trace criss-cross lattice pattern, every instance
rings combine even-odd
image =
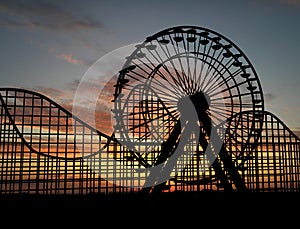
[[[120,72],[115,87],[112,113],[114,121],[114,133],[110,136],[100,132],[46,96],[36,92],[18,88],[0,88],[0,193],[63,194],[151,192],[198,191],[245,191],[264,192],[287,191],[294,192],[300,190],[300,171],[299,166],[300,140],[278,117],[264,110],[264,103],[262,89],[257,75],[250,61],[236,45],[222,35],[208,29],[192,26],[181,26],[164,30],[149,37],[132,52]],[[154,187],[144,187],[152,180],[158,179],[160,174],[153,174],[149,169],[160,165],[163,172],[168,171],[168,179]],[[177,149],[182,153],[171,170],[167,170]],[[206,152],[209,148],[213,154],[217,149],[215,142],[222,142],[214,159]],[[181,146],[182,137],[186,144]],[[217,141],[210,136],[217,136]],[[188,116],[194,112],[193,117]]]

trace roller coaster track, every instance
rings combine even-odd
[[[90,165],[91,161],[99,162],[99,168],[107,172],[113,177],[121,177],[130,182],[137,180],[130,174],[123,174],[119,167],[114,167],[100,158],[111,158],[132,168],[143,168],[149,166],[116,140],[113,136],[108,136],[95,129],[49,98],[39,93],[19,88],[0,88],[0,193],[31,193],[54,194],[73,194],[131,192],[138,192],[140,189],[127,185],[117,185],[96,172]],[[228,127],[227,135],[224,144],[249,191],[259,192],[288,191],[294,192],[300,190],[300,140],[278,117],[264,110],[263,114],[263,126],[256,139],[251,142],[243,142],[243,136],[234,133],[237,128],[247,128],[247,116],[252,114],[244,113],[232,119],[239,118],[243,122],[238,126]],[[204,172],[199,172],[199,167],[203,159],[203,153],[197,152],[183,170],[172,177],[165,185],[163,192],[176,191],[200,191],[204,190],[219,191],[224,191],[222,184],[211,167]],[[229,183],[236,189],[229,176]],[[146,179],[146,175],[140,179]]]

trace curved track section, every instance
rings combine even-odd
[[[232,118],[232,125],[227,129],[226,138],[227,140],[225,146],[241,176],[247,188],[251,192],[300,192],[300,138],[292,132],[278,117],[267,111],[260,114],[263,121],[263,126],[257,132],[255,138],[245,144],[245,137],[247,138],[248,131],[242,131],[248,127],[248,116],[254,115],[250,112],[245,112],[237,115]],[[172,180],[181,190],[198,191],[204,190],[215,191],[223,190],[222,184],[217,178],[215,172],[212,167],[208,168],[206,172],[201,174],[197,173],[195,169],[203,159],[200,154],[195,154],[194,158],[181,175]],[[239,125],[233,125],[236,119],[242,120]],[[247,136],[240,135],[236,133],[243,133]],[[230,182],[234,188],[234,183],[231,180]],[[237,128],[241,131],[236,131]]]
[[[118,190],[114,185],[103,179],[88,166],[88,162],[98,160],[100,153],[106,156],[107,160],[111,157],[118,158],[126,156],[126,149],[119,144],[110,137],[94,129],[84,122],[74,116],[68,111],[47,97],[39,93],[23,89],[15,88],[0,88],[0,115],[1,119],[0,126],[0,193],[45,193],[43,194],[74,193],[82,194],[92,192],[114,192]],[[102,160],[102,164],[98,165],[106,171],[110,171],[109,164]]]

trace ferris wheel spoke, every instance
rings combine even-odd
[[[194,57],[189,59],[193,59],[191,61],[193,67],[194,68],[190,70],[190,73],[189,73],[191,77],[190,76],[191,88],[191,93],[194,93],[198,91],[199,89],[199,85],[197,83],[197,64],[198,60]]]
[[[214,118],[219,120],[217,121],[223,122],[227,120],[228,118],[228,114],[226,113],[233,113],[230,111],[226,111],[228,112],[221,110],[213,109],[210,111],[214,113],[214,115],[212,115],[212,120],[214,120]]]
[[[224,102],[211,102],[210,104],[210,108],[215,107],[219,108],[226,107],[233,107],[240,106],[240,104],[236,104],[226,101],[222,101]]]
[[[205,77],[203,80],[202,75],[203,77],[203,71],[205,66],[207,62],[207,57],[210,50],[212,46],[212,42],[210,42],[210,45],[207,52],[207,47],[205,44],[203,51],[203,57],[204,57],[202,62],[201,64],[201,68],[199,76],[199,80],[198,82],[200,86],[201,89],[202,87],[202,85],[205,81]]]
[[[181,42],[183,43],[183,47],[186,52],[188,52],[189,51],[188,47],[188,43],[187,42],[185,38],[184,40],[185,37],[183,33],[183,31],[181,31],[181,37],[183,38]]]
[[[215,96],[219,94],[219,93],[223,93],[227,91],[231,91],[232,89],[237,88],[238,90],[239,86],[240,86],[244,84],[245,84],[249,83],[247,81],[243,81],[238,83],[236,81],[235,83],[237,84],[230,86],[226,87],[228,88],[223,89],[220,91],[213,94],[209,94],[212,96]],[[247,93],[243,94],[246,95],[246,94]]]
[[[129,72],[131,73],[126,73],[126,77],[127,76],[132,79],[136,81],[137,82],[141,82],[142,80],[146,80],[147,78],[146,76],[137,72],[133,71]]]
[[[171,90],[170,88],[166,88],[166,85],[163,84],[159,81],[155,79],[153,80],[151,80],[151,89],[155,91],[155,93],[158,97],[159,99],[164,98],[164,102],[165,100],[169,101],[173,101],[178,99],[180,94],[176,91]]]
[[[213,113],[217,115],[223,116],[225,119],[222,120],[225,121],[228,117],[228,113],[233,113],[233,111],[231,110],[227,110],[216,108],[212,108],[211,107],[210,112]]]
[[[176,91],[173,91],[169,88],[164,85],[159,81],[155,79],[150,83],[154,84],[158,84],[156,85],[165,89],[165,94],[167,90],[170,91],[171,94],[168,94],[169,97],[172,97],[177,98],[171,95],[175,95],[179,93]],[[147,80],[144,82],[150,81],[145,76],[140,74],[136,72],[131,72],[136,75],[134,76],[131,74],[127,73],[126,75],[131,78],[137,81],[140,81],[142,83],[140,79],[138,77],[139,75],[142,79]],[[176,88],[172,86],[173,88],[177,89]],[[167,80],[164,82],[168,82]],[[127,86],[128,88],[128,85]],[[130,88],[130,85],[129,86]]]
[[[198,78],[197,80],[197,70],[198,62],[197,58],[194,57],[193,60],[194,58],[194,70],[192,76],[192,80],[194,83],[193,91],[196,92],[198,89],[199,91],[199,86],[197,82]]]
[[[214,49],[212,56],[211,54],[209,62],[207,62],[208,67],[206,68],[206,72],[205,72],[203,80],[201,85],[200,88],[205,91],[205,87],[203,87],[204,82],[205,82],[209,83],[211,78],[209,79],[207,79],[209,74],[211,71],[213,67],[212,64],[213,58],[214,60],[215,51]],[[207,58],[207,56],[205,60],[206,62]]]
[[[186,90],[188,94],[191,94],[193,90],[192,86],[194,85],[191,84],[191,80],[190,75],[191,77],[190,61],[189,59],[191,59],[186,55],[185,54],[185,58],[187,69],[187,73],[183,72],[186,84],[187,84],[187,86]]]
[[[160,111],[165,111],[170,117],[168,118],[173,118],[174,120],[174,114],[172,113],[176,113],[176,105],[174,105],[172,106],[170,102],[167,103],[168,105],[166,106],[166,101],[162,101],[161,99],[153,100],[149,99],[146,99],[139,101],[138,111],[134,111],[130,112],[130,115],[138,115],[153,114],[160,113]]]
[[[224,55],[222,59],[219,63],[218,61],[218,65],[215,68],[216,71],[213,75],[212,73],[213,77],[217,77],[215,76],[217,75],[221,76],[227,72],[228,74],[228,69],[231,67],[234,62],[233,63],[233,58],[231,58],[227,61],[228,62],[224,64],[223,62],[224,58]],[[242,69],[240,68],[238,69],[234,72],[230,74],[229,75],[233,78],[238,75],[238,74],[242,72]]]
[[[199,79],[201,79],[201,84],[199,80],[199,84],[202,91],[203,89],[205,92],[205,86],[206,88],[205,84],[206,86],[209,82],[209,79],[207,79],[210,72],[210,68],[212,68],[211,64],[207,62],[206,61],[204,65],[203,63],[203,69],[205,65],[206,67],[207,65],[206,72],[204,69],[205,73],[206,74],[203,74],[203,70],[202,68],[199,76]],[[214,75],[209,78],[216,76]],[[208,57],[204,58],[207,59],[207,58]],[[204,59],[203,62],[204,64]],[[216,68],[215,71],[217,70]]]
[[[151,108],[151,110],[148,109],[150,108],[144,108],[146,109],[140,108],[143,110],[134,111],[130,112],[129,115],[139,115],[148,114],[149,112],[153,113],[157,112],[158,114],[161,110],[162,111],[166,109],[163,107],[154,107],[156,108]],[[127,116],[128,114],[124,114],[124,116]],[[170,113],[174,112],[175,111],[170,111]],[[168,107],[171,108],[176,108],[174,107]]]
[[[174,71],[176,72],[176,76],[178,77],[178,84],[176,85],[180,86],[180,85],[184,84],[185,87],[181,89],[185,90],[183,89],[186,88],[184,77],[184,70],[180,59],[178,60],[182,73],[182,75],[178,73],[178,68],[175,63],[173,59],[174,58],[170,58],[170,62]],[[170,74],[171,76],[171,73]]]
[[[208,64],[209,66],[207,70],[207,73],[206,74],[211,73],[211,75],[211,77],[208,81],[207,84],[209,84],[213,77],[217,76],[215,75],[217,71],[220,72],[221,70],[218,71],[218,69],[222,62],[223,62],[224,57],[224,55],[220,61],[219,58],[220,57],[222,52],[219,52],[219,55],[215,58],[214,58],[214,54],[211,58],[211,60],[209,64]],[[214,67],[214,72],[213,70],[212,74],[211,71]],[[212,64],[213,58],[214,60],[214,61]],[[205,89],[206,88],[202,89],[205,90]]]
[[[164,59],[161,55],[157,49],[156,47],[154,50],[149,50],[149,54],[150,53],[152,58],[154,58],[156,62],[160,64],[164,62]],[[158,41],[157,43],[159,44],[160,48],[162,48],[160,43]],[[151,43],[151,45],[155,45],[155,46],[157,45],[153,44],[152,40]]]
[[[155,134],[159,135],[160,139],[164,139],[168,132],[168,131],[172,132],[173,129],[176,122],[174,121],[170,121],[169,123],[168,121],[166,125],[166,122],[160,122],[158,126],[155,126],[156,129],[163,128],[163,130],[159,132],[160,131],[153,130],[153,128],[149,131],[143,136],[137,139],[140,141],[144,141],[148,139],[149,137],[155,133]]]
[[[222,70],[226,70],[228,66],[225,66],[229,63],[231,62],[229,61],[224,65],[220,63],[219,64],[217,68],[214,68],[214,70],[210,76],[210,77],[207,81],[206,85],[203,88],[204,91],[208,91],[208,89],[206,88],[211,87],[212,84],[213,86],[212,82],[215,81],[215,77],[219,76],[217,75],[221,76],[223,75]],[[218,69],[219,66],[221,66],[221,69]],[[211,66],[210,66],[211,68],[213,67]]]
[[[211,95],[214,95],[220,93],[220,88],[227,87],[228,87],[228,83],[233,79],[232,76],[229,76],[225,78],[223,76],[219,76],[221,77],[218,77],[218,79],[216,79],[215,85],[208,90],[206,92]]]
[[[155,64],[150,61],[144,61],[145,58],[145,60],[149,60],[149,59],[146,54],[145,57],[141,58],[132,58],[131,62],[132,62],[131,64],[138,68],[141,71],[147,74],[145,75],[148,76],[150,72],[152,72],[155,67],[156,67]],[[136,67],[134,70],[130,70],[133,71],[135,71]],[[125,70],[127,70],[126,67]],[[147,71],[148,70],[150,71]]]
[[[143,122],[135,125],[129,125],[132,126],[128,129],[131,131],[135,130],[135,129],[143,127],[148,126],[148,124],[154,121],[164,117],[165,115],[164,113],[163,115],[159,115],[149,120],[143,120]]]
[[[181,77],[176,68],[175,70],[174,68],[175,74],[176,72],[177,80],[170,71],[170,70],[167,66],[163,65],[162,64],[163,69],[168,73],[168,77],[169,75],[174,83],[173,85],[171,82],[169,82],[166,76],[161,77],[166,80],[167,83],[168,81],[171,86],[176,92],[176,93],[181,94],[184,92],[181,87],[181,85],[180,81]],[[162,70],[158,69],[159,72],[162,72],[160,71]]]
[[[181,51],[179,45],[178,46],[175,42],[174,44],[174,38],[173,40],[170,34],[168,35],[169,39],[170,40],[172,45],[171,44],[171,49],[172,47],[175,53],[175,55],[178,55]],[[171,55],[170,56],[171,58]]]
[[[232,100],[235,98],[238,98],[239,100],[240,96],[239,94],[234,94],[236,95],[222,96],[224,97],[213,98],[212,97],[211,102],[218,101],[223,100],[221,101],[227,100],[231,101]]]
[[[205,55],[204,62],[208,62],[207,61],[208,56],[211,56],[209,54],[211,50],[213,44],[214,43],[210,40],[209,44],[208,42],[209,46],[207,50],[206,48],[207,52],[204,52]],[[207,47],[206,45],[205,48]]]
[[[234,76],[229,73],[228,72],[228,68],[230,63],[232,59],[231,58],[228,62],[224,64],[224,63],[219,62],[217,66],[214,69],[214,71],[211,75],[207,82],[205,88],[204,86],[203,90],[208,91],[209,91],[211,87],[213,87],[214,84],[212,84],[213,81],[217,81],[226,73],[232,76]],[[214,78],[219,77],[216,79]],[[219,68],[220,66],[220,70]],[[233,80],[233,77],[232,78]]]
[[[185,67],[184,69],[183,64],[181,58],[179,58],[178,57],[177,62],[179,65],[177,68],[176,64],[172,58],[171,61],[170,61],[174,70],[175,70],[176,74],[176,75],[178,78],[178,83],[177,85],[184,91],[182,92],[186,92],[186,89],[189,88],[189,85],[187,85],[188,79],[188,77],[185,72]],[[182,74],[179,74],[178,69],[179,66],[179,69],[181,73]],[[185,87],[182,87],[183,86]]]
[[[170,122],[165,121],[165,122],[154,123],[153,125],[149,125],[148,128],[148,132],[145,132],[142,136],[138,138],[138,141],[147,141],[151,136],[156,135],[156,138],[160,139],[164,139],[167,134],[167,131],[172,130],[172,123],[174,123],[174,121],[170,121]],[[153,120],[150,121],[153,122]]]
[[[225,122],[223,121],[228,119],[224,119],[223,117],[219,117],[222,115],[217,116],[216,114],[215,117],[214,115],[212,119],[212,123],[215,127],[216,126],[220,123]]]
[[[167,45],[162,45],[159,41],[159,44],[164,53],[166,57],[165,59],[171,59],[173,55],[171,53],[169,49],[169,46]],[[170,35],[168,35],[169,39],[170,40],[172,45],[171,46],[173,49],[175,53],[176,56],[180,51],[179,52],[179,47],[175,45],[174,44],[172,38],[171,39]],[[177,49],[174,48],[177,47]]]

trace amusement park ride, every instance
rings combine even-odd
[[[264,98],[261,84],[253,66],[243,52],[232,42],[222,35],[209,29],[193,26],[180,26],[166,29],[146,38],[126,59],[114,85],[112,117],[114,121],[114,132],[109,136],[94,128],[49,98],[39,93],[19,88],[0,88],[0,193],[60,194],[117,193],[143,192],[148,193],[175,192],[179,191],[192,192],[206,191],[225,192],[237,191],[246,192],[296,192],[300,190],[300,140],[284,123],[271,113],[264,110]]]

